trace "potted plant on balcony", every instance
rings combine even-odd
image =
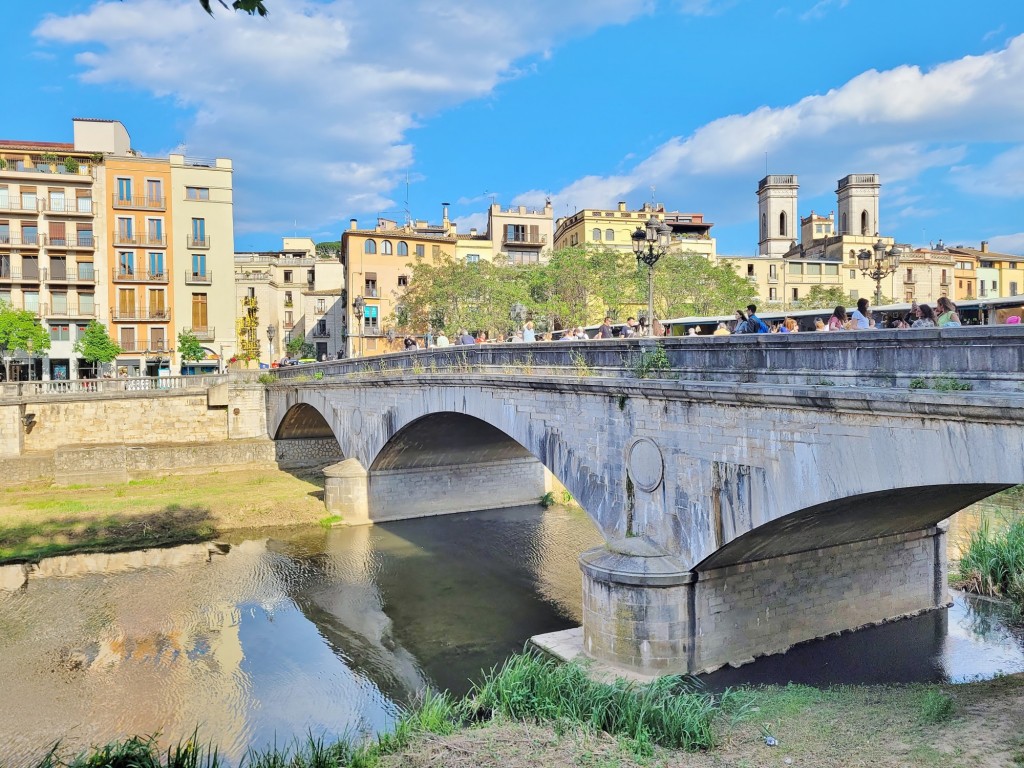
[[[63,167],[68,174],[75,174],[79,173],[80,165],[76,158],[69,156],[64,159]]]
[[[43,171],[55,172],[58,159],[56,154],[52,152],[45,152],[40,157],[40,164],[37,169]]]
[[[6,158],[1,155],[0,156],[0,170],[5,170],[7,167],[7,162]]]

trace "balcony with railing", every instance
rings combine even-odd
[[[533,246],[541,246],[547,244],[547,235],[524,233],[510,233],[506,231],[502,233],[502,245]]]
[[[97,318],[97,313],[95,305],[83,307],[79,305],[71,304],[60,306],[51,306],[45,304],[41,306],[43,316],[50,318]]]
[[[115,282],[140,282],[167,283],[169,280],[168,272],[164,271],[151,272],[146,270],[137,270],[120,267],[114,267],[112,270],[112,280]]]
[[[0,248],[9,247],[31,248],[36,249],[40,246],[44,237],[38,234],[34,235],[20,235],[0,234]]]
[[[49,249],[60,249],[62,248],[80,250],[95,250],[95,239],[91,233],[80,233],[58,236],[52,235],[47,238],[46,244]]]
[[[38,212],[39,202],[37,198],[31,197],[26,199],[19,195],[13,195],[0,200],[0,212],[21,213],[25,213],[34,214]]]
[[[42,211],[52,215],[61,216],[90,216],[94,215],[94,203],[92,199],[88,198],[49,199],[43,198],[41,202]]]
[[[0,265],[0,282],[26,282],[37,283],[41,281],[41,278],[45,280],[46,268],[31,268],[25,269],[13,268],[4,263]]]
[[[197,327],[185,328],[185,332],[190,333],[199,341],[215,341],[215,327],[211,326],[195,326]]]
[[[166,247],[166,235],[157,235],[152,233],[136,232],[131,232],[115,230],[113,234],[113,245],[118,246]]]
[[[311,333],[311,338],[331,338],[331,333],[330,328],[314,326]]]
[[[121,209],[161,211],[166,209],[166,198],[153,196],[135,196],[121,195],[115,192],[112,196],[112,204],[114,208]]]
[[[913,285],[917,283],[917,276],[910,274],[912,275],[904,275],[903,280],[903,285]]]
[[[188,235],[187,240],[187,247],[190,249],[210,249],[210,238],[205,236],[203,237],[197,237],[193,235]]]
[[[147,309],[140,307],[110,307],[110,317],[115,321],[125,321],[164,322],[168,320],[169,316],[169,310],[165,308],[151,309]]]
[[[204,272],[195,272],[190,270],[186,270],[185,275],[185,283],[192,285],[208,285],[212,284],[212,270],[207,270]]]

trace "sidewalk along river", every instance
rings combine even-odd
[[[235,534],[216,544],[51,558],[33,567],[0,567],[0,762],[11,768],[37,760],[57,738],[71,750],[129,735],[158,733],[169,744],[195,729],[237,764],[249,746],[284,745],[311,732],[331,738],[389,727],[398,707],[428,685],[465,693],[472,678],[522,648],[529,636],[579,625],[581,602],[578,553],[601,542],[587,515],[576,509],[532,507],[413,520],[355,529],[308,527]],[[815,643],[708,677],[709,685],[800,680],[816,683],[961,680],[1024,669],[1024,639],[1005,626],[991,603],[960,597],[953,609]]]

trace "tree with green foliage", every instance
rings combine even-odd
[[[108,364],[122,354],[123,350],[109,335],[105,326],[97,320],[91,320],[87,326],[84,332],[76,341],[73,348],[74,352],[91,364]]]
[[[315,354],[315,349],[314,345],[305,341],[304,337],[300,336],[295,336],[286,342],[285,348],[291,358],[299,359],[312,358]]]
[[[716,263],[703,255],[692,251],[671,251],[657,263],[654,272],[654,309],[656,317],[665,319],[689,316],[709,316],[730,314],[737,309],[757,300],[756,286],[738,274],[734,266],[726,262]],[[637,294],[644,297],[642,303],[646,303],[647,287],[647,268],[641,266],[636,269],[634,280]]]
[[[18,352],[28,353],[31,349],[32,354],[45,352],[51,346],[49,334],[33,312],[13,308],[10,304],[0,300],[0,356],[3,360],[6,380],[10,380],[10,363],[14,354]]]
[[[201,344],[195,334],[188,330],[182,330],[177,337],[177,349],[183,363],[199,361],[206,357],[206,351]]]
[[[845,306],[850,303],[850,293],[837,286],[828,287],[817,285],[811,287],[804,299],[800,300],[800,306],[810,309],[816,309],[833,308],[840,305]]]

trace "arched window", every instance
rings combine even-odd
[[[762,213],[761,230],[761,239],[766,241],[767,237],[767,222],[766,215]]]
[[[408,244],[403,241],[399,241],[397,248],[397,256],[408,256]]]
[[[382,241],[382,246],[381,251],[382,255],[392,255],[393,251],[392,244],[390,240]]]
[[[847,213],[843,212],[841,218],[841,227],[840,234],[849,234],[848,225],[848,218]]]
[[[602,235],[600,228],[594,228],[593,230],[592,237],[594,241],[601,241]]]
[[[863,210],[861,216],[861,233],[866,236],[870,234],[869,218],[867,210]]]
[[[779,216],[779,235],[783,237],[787,236],[787,220],[785,212],[781,212]]]
[[[369,239],[365,241],[364,248],[364,254],[377,254],[377,248],[376,243],[373,239]]]
[[[614,241],[615,237],[615,233],[613,229],[605,229],[605,241]]]

